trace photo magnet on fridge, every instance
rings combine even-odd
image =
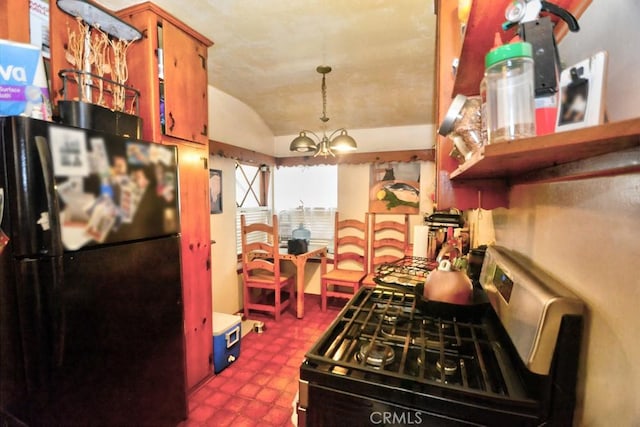
[[[605,96],[605,83],[607,59],[607,52],[601,50],[590,57],[564,69],[561,73],[560,84],[559,105],[556,126],[556,132],[581,128],[598,125],[604,123],[605,108],[604,104]]]

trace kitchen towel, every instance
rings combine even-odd
[[[429,227],[424,225],[414,225],[413,240],[413,257],[420,257],[424,258],[427,257],[428,237]]]

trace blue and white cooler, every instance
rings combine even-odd
[[[241,330],[241,317],[229,314],[213,312],[213,350],[214,372],[216,374],[220,372],[236,360],[240,354]]]

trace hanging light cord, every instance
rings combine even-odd
[[[323,114],[321,118],[319,119],[325,123],[329,121],[329,117],[326,116],[326,106],[327,100],[326,87],[326,83],[325,79],[327,73],[323,72],[321,88],[322,93],[323,109]]]

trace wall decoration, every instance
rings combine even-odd
[[[209,180],[210,209],[210,214],[215,214],[222,213],[222,171],[220,170],[210,169],[209,174],[210,175]]]
[[[396,162],[372,164],[370,170],[369,212],[376,213],[403,214],[419,214],[419,194],[420,162],[414,162],[404,163]]]

